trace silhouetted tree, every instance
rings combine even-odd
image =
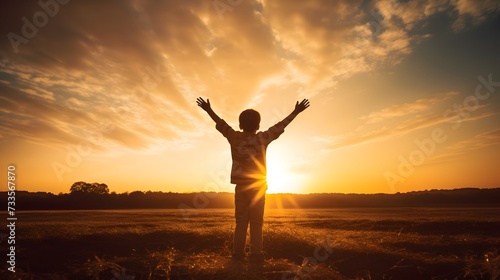
[[[70,187],[70,191],[72,194],[79,193],[98,194],[100,195],[105,194],[109,194],[109,189],[107,185],[102,183],[92,183],[92,184],[81,181],[77,182],[76,182]]]
[[[81,181],[77,182],[75,182],[70,188],[70,193],[75,193],[84,192],[85,186],[89,184],[88,183]]]

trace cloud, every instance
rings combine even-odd
[[[46,99],[53,100],[54,100],[54,96],[52,92],[44,90],[45,89],[39,88],[36,90],[32,88],[26,88],[20,90],[22,91],[29,94]]]
[[[453,161],[460,159],[468,153],[480,149],[491,146],[500,145],[500,129],[496,129],[484,133],[478,134],[474,136],[470,139],[460,141],[452,145],[446,147],[445,152],[432,157],[425,164],[430,164],[443,163]]]
[[[487,17],[490,14],[500,11],[500,2],[493,0],[476,1],[472,0],[455,0],[451,2],[453,2],[455,9],[458,13],[458,16],[453,25],[454,30],[459,31],[465,28],[467,24],[467,21],[471,21],[473,25],[477,25],[483,22]]]
[[[112,127],[112,129],[104,131],[104,137],[111,140],[115,141],[128,147],[134,149],[139,149],[147,147],[147,141],[144,137],[137,133],[120,127]]]
[[[264,14],[273,31],[278,47],[278,53],[287,63],[289,74],[300,76],[297,80],[302,80],[307,86],[300,95],[310,97],[334,88],[339,81],[357,73],[366,72],[374,69],[378,63],[389,60],[393,62],[399,61],[401,55],[410,53],[410,39],[407,34],[396,29],[388,29],[375,39],[370,28],[370,18],[366,16],[366,11],[360,9],[361,1],[301,1],[291,2],[284,5],[277,1],[264,1]]]
[[[410,103],[399,104],[390,106],[381,110],[370,113],[359,118],[363,123],[353,132],[334,137],[321,137],[316,139],[317,141],[327,143],[328,150],[333,150],[341,148],[380,141],[391,138],[410,133],[417,130],[441,124],[445,124],[456,129],[461,123],[475,121],[498,115],[498,113],[492,111],[489,105],[479,105],[469,115],[458,118],[447,118],[444,114],[439,111],[433,110],[433,106],[443,102],[459,94],[458,92],[449,92],[432,97],[417,100]],[[378,124],[382,123],[383,127],[378,129],[367,131],[368,125]],[[403,117],[407,118],[395,123],[389,122]]]
[[[63,106],[51,100],[32,94],[27,94],[22,90],[18,90],[4,84],[0,84],[0,101],[0,116],[3,134],[13,139],[23,139],[40,144],[53,144],[62,148],[67,145],[75,145],[89,138],[90,135],[103,134],[109,140],[113,140],[127,147],[136,149],[147,147],[147,137],[152,135],[151,131],[137,125],[137,122],[128,122],[133,117],[133,113],[125,110],[120,111],[120,116],[108,109],[103,112],[95,108],[91,110],[81,110],[79,101],[70,101],[76,104],[77,109],[73,106]],[[172,133],[163,129],[162,136],[166,139],[172,138]],[[97,146],[102,146],[106,143],[102,142]]]
[[[382,17],[381,22],[384,26],[394,27],[395,26],[399,26],[408,31],[414,29],[418,23],[423,21],[434,14],[448,10],[454,5],[448,0],[422,1],[422,0],[403,2],[395,0],[383,0],[381,1],[376,1],[375,7]]]
[[[378,111],[360,117],[361,120],[366,121],[367,124],[370,124],[382,121],[387,119],[414,114],[429,110],[432,106],[459,94],[458,92],[447,92],[449,93],[442,94],[428,98],[420,99],[410,103],[399,104],[393,105]]]
[[[470,24],[475,25],[482,23],[490,14],[500,11],[500,2],[493,0],[480,1],[470,0],[436,0],[434,1],[420,0],[404,2],[395,0],[383,0],[376,2],[375,7],[380,14],[384,25],[390,26],[399,25],[408,31],[415,29],[420,24],[424,23],[431,16],[440,13],[447,13],[449,17],[453,19],[452,26],[453,30],[460,31]]]
[[[402,122],[400,124],[390,127],[385,126],[382,128],[362,133],[363,130],[361,126],[355,132],[342,135],[332,138],[328,146],[327,150],[332,151],[337,149],[380,141],[409,133],[413,131],[436,125],[446,121],[441,115],[427,115],[425,116],[417,116]]]
[[[13,33],[23,37],[23,17],[33,23],[33,15],[42,10],[37,1],[29,4],[9,1],[3,4],[3,23],[0,27],[2,58],[0,62],[0,80],[2,84],[2,118],[11,125],[3,132],[5,136],[27,137],[33,140],[42,135],[40,130],[24,131],[36,123],[62,137],[45,137],[43,141],[72,144],[79,139],[84,131],[92,131],[100,121],[109,120],[117,130],[106,135],[114,145],[146,150],[166,141],[178,144],[185,137],[195,137],[208,128],[200,122],[201,116],[194,102],[195,96],[205,96],[217,101],[221,115],[231,114],[248,104],[257,104],[273,93],[271,87],[285,88],[293,84],[298,89],[297,96],[310,97],[332,91],[338,82],[356,74],[374,70],[382,63],[400,63],[426,34],[418,35],[413,29],[433,14],[456,9],[459,17],[466,16],[481,19],[498,10],[498,4],[490,0],[483,4],[475,4],[471,1],[380,1],[376,2],[356,1],[242,1],[221,17],[210,1],[106,1],[88,0],[60,5],[57,14],[49,17],[46,24],[37,28],[36,34],[15,48],[7,35]],[[394,106],[371,116],[372,120],[382,119],[420,110],[426,101],[419,104]],[[14,127],[13,120],[22,120],[26,126]],[[382,18],[376,18],[371,11],[378,11]],[[366,139],[377,137],[374,133]]]
[[[450,150],[459,150],[463,152],[469,150],[473,150],[478,149],[489,146],[496,145],[500,144],[500,129],[494,129],[496,130],[489,131],[475,136],[469,140],[464,140],[457,143],[453,145],[448,148]]]
[[[25,94],[24,91],[15,89],[7,85],[0,84],[0,91],[2,94],[0,97],[0,114],[2,133],[9,138],[14,139],[18,138],[41,144],[48,144],[53,143],[59,145],[78,143],[81,139],[77,134],[70,131],[69,127],[87,127],[96,122],[90,114],[55,104],[49,99],[41,98],[37,95]]]

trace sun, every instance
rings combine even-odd
[[[267,170],[267,180],[268,188],[267,192],[270,193],[284,193],[289,192],[291,191],[287,190],[287,186],[289,186],[290,181],[287,175],[287,172],[281,167],[277,165],[269,165],[268,163]]]
[[[291,163],[285,159],[287,157],[279,157],[278,155],[268,154],[266,165],[267,169],[267,180],[268,188],[267,193],[300,193],[300,185],[301,181],[300,175],[290,171],[291,167]]]

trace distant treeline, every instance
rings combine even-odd
[[[234,193],[196,193],[146,192],[137,191],[129,193],[118,194],[114,193],[106,194],[81,193],[61,194],[57,195],[45,192],[36,192],[16,191],[16,210],[66,210],[99,209],[133,209],[156,208],[196,209],[211,208],[233,208]],[[485,189],[468,188],[464,189],[418,191],[405,193],[385,194],[266,194],[266,205],[270,208],[326,208],[349,207],[469,207],[500,206],[500,188],[492,189]],[[7,192],[0,192],[0,197],[7,202]]]

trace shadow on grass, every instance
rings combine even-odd
[[[401,220],[376,220],[364,219],[352,221],[339,219],[324,221],[310,221],[298,223],[299,226],[314,228],[329,228],[337,230],[357,230],[362,229],[370,231],[387,231],[387,232],[404,230],[406,232],[412,232],[424,235],[450,235],[477,234],[487,237],[497,237],[500,226],[500,222],[480,221],[417,221],[411,220],[407,221]]]
[[[496,252],[489,258],[496,261],[492,270],[485,266],[480,256],[469,260],[443,261],[432,259],[422,261],[403,254],[378,251],[345,249],[332,243],[331,251],[326,259],[317,259],[319,245],[312,244],[290,232],[273,231],[265,233],[265,246],[267,250],[267,260],[260,266],[245,262],[241,264],[232,263],[230,259],[231,238],[230,234],[215,232],[158,231],[146,233],[100,234],[81,235],[75,238],[22,239],[19,243],[16,278],[21,279],[206,279],[444,279],[453,279],[458,276],[466,276],[472,279],[490,279],[500,266]],[[427,250],[436,254],[447,247],[418,247],[414,244],[401,244],[394,245],[418,251]],[[7,273],[4,266],[2,274]]]
[[[101,234],[83,235],[73,238],[23,239],[19,248],[16,277],[22,279],[209,279],[292,279],[298,274],[312,278],[343,279],[336,272],[326,265],[316,265],[312,267],[308,264],[303,264],[300,256],[311,252],[315,249],[305,242],[297,239],[289,239],[281,244],[285,249],[278,252],[270,252],[266,261],[261,265],[255,265],[247,261],[241,264],[232,263],[230,257],[230,235],[203,234],[181,231],[143,233],[141,234],[128,233],[120,234]],[[268,244],[273,240],[266,240]]]

